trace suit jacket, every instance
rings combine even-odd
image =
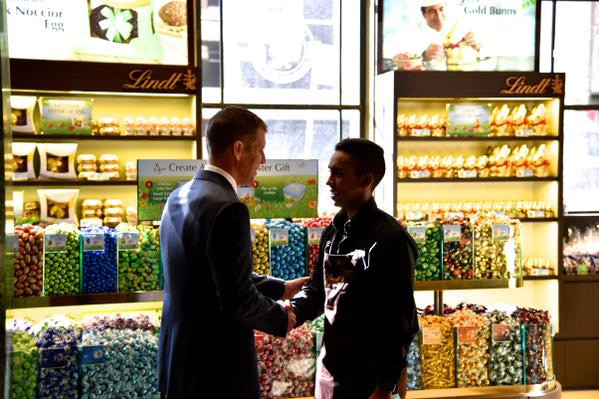
[[[162,217],[160,237],[164,272],[164,296],[158,360],[159,390],[169,399],[217,398],[222,399],[260,399],[253,328],[274,335],[285,336],[288,322],[285,309],[272,300],[281,297],[284,290],[284,281],[258,276],[252,273],[252,260],[249,215],[248,209],[238,198],[232,186],[223,176],[211,171],[199,171],[191,181],[173,191],[168,200]]]

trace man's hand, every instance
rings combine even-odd
[[[285,283],[285,287],[283,295],[281,298],[283,300],[288,300],[294,297],[301,289],[303,285],[307,283],[310,279],[310,277],[304,277],[293,280],[287,281]]]
[[[384,391],[379,387],[377,386],[374,391],[369,397],[369,399],[392,399],[392,392],[388,392]]]
[[[475,49],[477,51],[481,50],[480,49],[480,43],[473,32],[468,32],[464,37],[462,40],[463,41],[468,45]]]
[[[401,399],[405,399],[406,398],[408,379],[408,375],[407,368],[404,368],[401,375],[400,380],[399,391],[399,395]]]
[[[445,51],[443,45],[439,44],[435,44],[433,43],[425,50],[424,55],[425,60],[439,59],[445,56]]]
[[[296,316],[293,309],[292,305],[287,301],[285,301],[283,305],[287,312],[288,318],[288,327],[287,332],[289,333],[296,325]]]

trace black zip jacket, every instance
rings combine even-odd
[[[385,388],[398,383],[402,370],[406,364],[406,357],[411,340],[418,330],[418,324],[413,293],[414,264],[418,256],[416,244],[406,231],[393,217],[378,209],[375,201],[371,198],[350,221],[345,211],[341,210],[322,234],[318,261],[312,279],[292,301],[296,311],[298,325],[315,318],[325,312],[325,328],[323,342],[325,353],[323,364],[339,384],[351,387],[377,384]],[[345,271],[340,271],[333,264],[342,257],[327,257],[327,253],[336,254],[354,254],[346,258],[353,259]]]

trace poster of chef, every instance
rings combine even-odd
[[[533,71],[535,66],[536,40],[536,18],[538,5],[536,0],[383,0],[382,9],[382,70],[459,71]]]

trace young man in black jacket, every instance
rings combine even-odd
[[[297,318],[297,326],[325,312],[325,326],[322,349],[318,364],[316,391],[316,399],[390,399],[398,392],[404,398],[406,381],[406,358],[410,342],[419,328],[413,294],[413,268],[418,255],[414,241],[393,217],[378,209],[373,197],[373,191],[385,173],[383,148],[366,139],[345,139],[338,143],[329,164],[330,176],[327,182],[336,205],[342,208],[322,234],[318,263],[311,280],[292,301]]]

